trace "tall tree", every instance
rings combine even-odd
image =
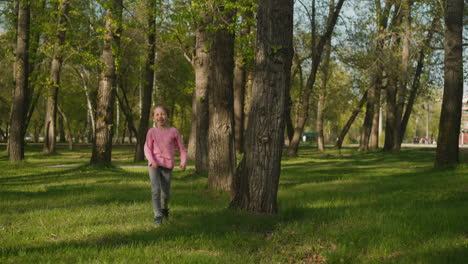
[[[422,44],[419,51],[417,63],[411,86],[410,93],[406,106],[402,120],[399,137],[400,146],[403,140],[408,123],[410,116],[412,112],[415,101],[420,88],[420,79],[423,72],[424,66],[424,61],[429,49],[430,49],[429,45],[432,39],[437,25],[440,17],[437,13],[433,18],[430,28],[428,30],[427,35]]]
[[[29,65],[29,50],[30,28],[30,4],[28,0],[19,0],[17,36],[15,70],[15,86],[12,109],[10,134],[8,144],[9,160],[13,162],[19,161],[24,159],[24,146],[25,124],[25,120],[29,103],[28,100],[29,94],[28,87]]]
[[[232,0],[217,3],[216,21],[214,23],[216,30],[212,39],[211,48],[212,64],[211,71],[211,81],[212,83],[208,92],[209,98],[209,118],[208,141],[208,186],[212,188],[227,191],[231,191],[233,176],[235,168],[234,127],[233,93],[234,45],[234,36],[230,31],[229,26],[234,22],[234,10],[229,10],[226,6],[232,5]]]
[[[402,45],[401,57],[401,61],[399,67],[398,88],[396,105],[395,122],[395,129],[393,141],[394,141],[394,145],[392,150],[396,152],[400,151],[401,147],[400,136],[404,107],[406,100],[407,89],[408,79],[408,73],[410,58],[410,51],[411,17],[411,10],[412,0],[402,0],[402,19],[403,29],[401,33]]]
[[[192,107],[192,122],[195,122],[195,131],[191,131],[195,134],[195,143],[194,147],[195,151],[195,169],[197,173],[209,170],[208,169],[208,138],[207,134],[209,121],[208,96],[208,91],[210,88],[210,68],[211,66],[209,45],[210,37],[210,33],[208,28],[213,19],[206,9],[199,12],[199,22],[196,29],[196,39],[193,59],[192,62],[195,73],[195,89]]]
[[[444,90],[439,128],[439,133],[437,143],[437,148],[435,162],[435,167],[459,163],[459,138],[461,118],[463,87],[463,60],[462,51],[463,40],[462,36],[463,30],[463,20],[464,0],[447,0],[445,3],[445,36],[444,47],[445,51],[444,68]]]
[[[254,83],[251,107],[245,141],[246,150],[243,159],[238,168],[234,191],[234,198],[231,203],[232,207],[257,213],[272,214],[277,213],[277,193],[280,173],[282,150],[284,138],[284,109],[286,97],[286,82],[291,69],[293,50],[292,43],[293,21],[293,0],[260,0],[258,5],[256,50]]]
[[[331,44],[331,38],[325,42],[325,46],[324,51],[325,52],[323,65],[322,68],[323,77],[322,80],[322,84],[318,92],[318,97],[316,119],[317,142],[317,146],[320,151],[324,151],[325,147],[324,135],[323,131],[324,111],[326,101],[327,89],[328,80],[330,71],[329,66],[330,68]],[[333,17],[334,5],[334,0],[331,0],[329,8],[329,17]]]
[[[333,15],[328,17],[327,21],[327,25],[324,33],[320,37],[319,41],[316,46],[315,43],[311,46],[313,56],[312,61],[312,68],[308,77],[304,92],[301,99],[301,110],[298,117],[296,121],[295,131],[287,151],[287,155],[292,156],[297,155],[298,146],[304,129],[305,124],[308,118],[309,106],[309,99],[316,80],[317,73],[321,60],[326,41],[331,38],[340,12],[342,7],[345,0],[339,0],[333,13]],[[312,19],[313,22],[316,19]]]
[[[63,58],[63,48],[65,41],[67,25],[66,24],[66,19],[68,12],[69,0],[62,0],[59,5],[58,9],[55,41],[53,48],[52,61],[50,70],[49,91],[48,91],[44,131],[44,141],[43,152],[47,154],[54,153],[56,146],[56,136],[55,132],[56,130],[57,108],[58,93],[60,85],[60,76]]]
[[[381,6],[380,0],[375,1],[376,6],[377,40],[373,49],[373,57],[375,62],[371,70],[371,75],[370,86],[367,93],[367,105],[359,146],[359,150],[366,151],[370,148],[375,150],[378,146],[378,130],[376,126],[379,119],[381,83],[382,82],[383,66],[382,57],[384,53],[385,39],[385,33],[387,29],[389,14],[394,1],[390,0],[386,0],[383,9]]]
[[[363,106],[367,100],[367,97],[368,91],[366,91],[361,98],[358,104],[354,109],[351,115],[345,125],[342,129],[338,137],[334,147],[336,149],[341,149],[342,145],[343,142],[345,137],[359,113],[360,113]]]
[[[146,138],[146,134],[148,129],[148,125],[151,109],[151,105],[154,82],[154,72],[156,43],[156,23],[155,19],[156,15],[156,1],[151,0],[148,1],[147,16],[147,24],[148,28],[147,39],[147,53],[145,67],[145,79],[142,96],[142,102],[140,119],[137,137],[137,141],[135,154],[134,161],[144,161],[144,146]]]
[[[114,102],[114,86],[116,75],[116,57],[119,53],[118,52],[120,41],[119,42],[121,28],[122,10],[122,0],[110,0],[105,2],[105,9],[106,7],[105,17],[104,40],[101,61],[102,59],[103,68],[100,76],[98,92],[98,102],[96,124],[96,130],[94,138],[92,155],[91,160],[91,164],[102,164],[111,163],[113,114]]]

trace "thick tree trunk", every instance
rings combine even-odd
[[[308,118],[309,106],[309,99],[316,80],[316,76],[317,72],[322,56],[326,41],[332,37],[332,33],[336,24],[341,8],[345,0],[339,0],[339,1],[333,13],[333,16],[329,16],[327,26],[325,33],[321,36],[318,44],[312,47],[313,51],[312,68],[309,76],[307,82],[301,102],[301,110],[299,115],[296,121],[296,125],[294,134],[287,151],[287,156],[293,156],[297,155],[297,152],[301,136],[302,136],[305,124]]]
[[[259,0],[257,19],[257,30],[255,74],[251,108],[245,143],[246,148],[244,157],[237,171],[240,175],[234,189],[235,195],[230,207],[238,208],[256,213],[273,214],[277,213],[277,193],[280,173],[282,150],[284,138],[284,108],[286,97],[285,93],[287,76],[290,72],[293,50],[292,43],[293,21],[293,0]],[[273,46],[281,48],[272,50]]]
[[[234,128],[233,88],[234,50],[234,35],[227,30],[218,26],[213,38],[211,54],[212,58],[212,71],[211,88],[208,92],[209,96],[209,119],[208,142],[209,163],[208,170],[208,186],[213,189],[227,191],[231,191],[233,176],[235,169]],[[232,14],[222,15],[222,20],[228,23],[232,23]],[[224,10],[220,10],[221,14]]]
[[[446,165],[455,164],[459,162],[459,138],[461,118],[463,87],[463,61],[462,50],[463,40],[462,36],[463,26],[463,20],[464,0],[446,0],[445,28],[445,38],[444,47],[445,51],[444,80],[444,91],[437,144],[437,148],[435,162],[435,166],[438,167]]]
[[[357,116],[360,112],[363,106],[367,100],[367,97],[368,91],[366,91],[359,102],[359,103],[353,111],[350,117],[340,133],[340,134],[335,144],[334,148],[337,149],[341,149],[344,139],[350,128]]]
[[[204,20],[198,26],[196,32],[195,55],[193,59],[193,62],[195,74],[195,84],[196,82],[195,92],[196,102],[193,110],[197,115],[195,120],[196,124],[196,130],[195,135],[196,139],[195,150],[195,169],[197,173],[203,172],[208,170],[208,126],[209,122],[208,95],[208,91],[210,88],[210,68],[211,66],[210,55],[210,33],[206,31],[208,26],[211,22],[212,18],[205,13],[202,13],[200,17]]]
[[[149,1],[147,24],[149,29],[147,37],[147,52],[145,68],[145,80],[143,90],[142,98],[142,102],[139,126],[137,136],[137,141],[134,159],[134,161],[142,161],[145,159],[144,152],[144,145],[146,140],[146,136],[148,129],[148,125],[150,116],[152,116],[151,109],[151,105],[153,89],[154,75],[155,58],[156,44],[156,24],[155,20],[156,12],[156,1]]]
[[[96,130],[94,139],[93,150],[91,160],[91,164],[107,164],[111,162],[113,114],[114,102],[114,84],[116,76],[116,72],[115,65],[117,52],[115,52],[115,48],[119,49],[119,37],[118,32],[120,31],[122,14],[122,0],[113,0],[110,7],[106,11],[105,29],[103,50],[101,58],[103,62],[104,68],[101,73],[99,84]]]
[[[393,76],[389,76],[388,84],[386,88],[387,101],[386,104],[386,117],[385,136],[385,140],[383,150],[387,152],[393,150],[394,146],[394,133],[396,132],[395,127],[396,100],[396,95],[397,85],[395,80]]]
[[[57,33],[54,48],[50,72],[50,76],[46,109],[44,131],[44,139],[43,152],[46,154],[51,154],[56,152],[56,137],[55,130],[56,132],[57,109],[58,93],[60,85],[60,76],[62,64],[62,50],[65,42],[66,30],[66,19],[68,12],[69,0],[62,0],[58,10]]]
[[[15,71],[15,87],[11,117],[11,126],[10,135],[8,143],[8,147],[9,161],[14,162],[19,161],[24,159],[24,149],[25,121],[28,105],[27,103],[29,94],[28,87],[29,65],[29,48],[30,26],[30,10],[29,1],[25,0],[19,0],[18,23],[16,52]]]

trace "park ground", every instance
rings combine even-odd
[[[279,213],[274,216],[253,215],[228,209],[229,198],[228,194],[206,190],[206,175],[195,175],[193,169],[174,171],[170,220],[158,228],[153,226],[148,175],[143,163],[132,163],[132,146],[115,147],[113,151],[113,167],[94,167],[86,165],[90,157],[90,147],[78,147],[72,152],[60,146],[57,155],[43,156],[40,146],[27,146],[26,161],[14,164],[8,163],[4,147],[0,147],[0,263],[468,263],[468,164],[437,169],[433,168],[434,149],[406,147],[399,153],[357,152],[355,148],[346,148],[341,151],[331,150],[321,153],[310,147],[301,148],[299,157],[284,157],[278,195]],[[467,162],[468,154],[462,154],[462,159]]]

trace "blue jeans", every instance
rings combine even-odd
[[[168,204],[170,196],[170,187],[171,183],[172,169],[168,169],[163,167],[159,167],[156,169],[149,167],[149,175],[151,182],[152,202],[154,214],[155,217],[162,217],[162,209],[168,209]]]

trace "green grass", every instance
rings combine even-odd
[[[43,156],[40,146],[29,146],[26,151],[26,161],[15,164],[8,163],[3,146],[0,159],[0,263],[468,263],[468,165],[438,169],[432,167],[434,153],[425,149],[404,149],[401,153],[357,152],[353,149],[345,149],[340,153],[330,149],[324,155],[310,148],[301,149],[299,158],[284,157],[278,197],[280,210],[277,216],[259,216],[228,210],[229,197],[225,194],[206,190],[206,175],[193,175],[193,169],[183,172],[175,169],[172,189],[171,220],[158,229],[153,226],[148,174],[145,169],[89,167],[90,147],[85,147],[70,151],[60,148],[57,155]],[[113,150],[116,165],[132,165],[132,147],[118,147]],[[49,168],[44,165],[71,164],[82,165],[76,168]]]

